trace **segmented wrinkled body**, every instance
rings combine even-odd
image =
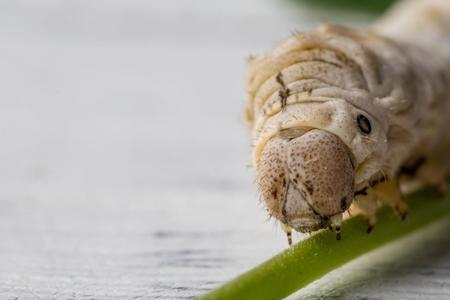
[[[418,182],[438,185],[443,179],[450,167],[450,133],[448,129],[450,118],[450,1],[411,0],[399,5],[373,26],[364,30],[356,30],[338,26],[325,25],[313,32],[295,34],[273,51],[251,61],[247,86],[247,99],[246,116],[254,138],[253,161],[256,168],[258,185],[269,212],[282,222],[293,227],[288,221],[288,191],[290,182],[298,188],[298,192],[309,195],[302,195],[313,212],[324,220],[347,209],[352,199],[341,200],[350,189],[340,196],[342,210],[338,209],[335,203],[320,212],[321,205],[327,205],[325,196],[315,201],[309,193],[305,178],[300,185],[294,182],[295,174],[288,175],[295,166],[291,161],[296,150],[298,156],[305,155],[305,147],[299,150],[292,140],[303,136],[312,129],[330,133],[346,146],[353,169],[351,194],[367,196],[366,189],[381,181]],[[315,160],[328,162],[317,165],[313,175],[314,190],[327,189],[333,195],[344,189],[335,187],[343,182],[346,173],[335,172],[348,162],[341,160],[339,167],[329,165],[332,159],[319,157]],[[323,226],[305,227],[306,231],[311,231]],[[330,187],[333,176],[339,178]]]

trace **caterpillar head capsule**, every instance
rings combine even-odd
[[[351,155],[344,143],[335,135],[323,130],[313,129],[296,137],[288,138],[278,135],[269,140],[261,154],[256,168],[258,185],[263,199],[271,215],[286,225],[300,232],[310,232],[332,226],[338,233],[342,214],[350,206],[353,199],[354,187],[354,166]]]

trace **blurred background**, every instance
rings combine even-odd
[[[253,184],[253,172],[250,168],[250,140],[243,118],[246,57],[269,50],[295,30],[311,30],[324,21],[360,26],[372,21],[391,1],[331,1],[156,1],[130,0],[32,1],[0,1],[0,128],[1,132],[0,171],[0,299],[155,299],[191,298],[206,291],[287,247],[284,234],[273,222],[268,221]]]

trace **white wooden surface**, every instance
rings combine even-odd
[[[317,15],[296,11],[278,1],[152,1],[136,0],[28,1],[0,1],[0,242],[0,299],[177,299],[194,297],[251,267],[286,247],[284,236],[271,222],[266,222],[266,215],[258,200],[252,181],[252,172],[246,167],[249,161],[249,142],[241,116],[244,99],[243,87],[246,56],[271,47],[295,29],[310,29],[321,20]],[[408,256],[388,253],[366,261],[361,267],[354,265],[332,274],[295,297],[362,299],[445,299],[450,277],[450,237],[442,232],[433,235],[415,251],[408,246]],[[348,274],[362,274],[355,278]]]

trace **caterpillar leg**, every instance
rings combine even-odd
[[[366,220],[367,224],[368,224],[367,233],[370,233],[373,228],[377,222],[378,197],[376,193],[370,188],[367,188],[364,193],[355,195],[354,200],[352,207],[352,211],[355,208],[363,215]]]
[[[292,246],[292,230],[290,226],[289,228],[289,226],[282,223],[281,224],[283,231],[285,231],[287,237],[288,245],[291,246]]]
[[[387,181],[381,182],[377,184],[372,188],[382,202],[390,206],[403,221],[407,217],[408,209],[407,204],[400,190],[399,182],[396,180],[389,180]]]
[[[448,186],[446,178],[449,170],[448,166],[444,163],[445,164],[440,164],[434,161],[430,161],[423,166],[418,171],[416,175],[417,177],[424,185],[432,187],[438,192],[443,194],[448,190]]]

